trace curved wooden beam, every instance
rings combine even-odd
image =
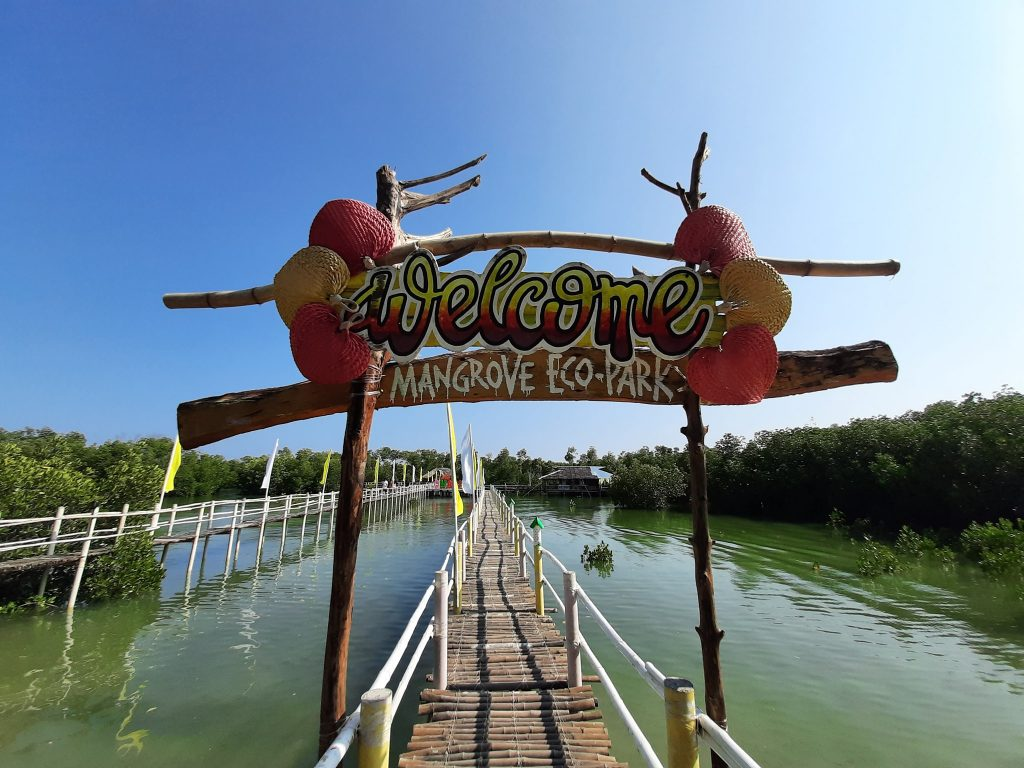
[[[638,351],[631,366],[607,366],[603,350],[578,349],[559,354],[539,352],[521,356],[511,352],[483,350],[426,358],[403,364],[386,365],[376,408],[403,407],[429,403],[513,401],[604,401],[680,405],[680,389],[685,386],[685,360],[670,362],[658,359],[650,352]],[[229,437],[272,426],[345,411],[350,402],[350,386],[327,386],[304,382],[287,386],[234,393],[182,403],[177,409],[180,440],[185,448],[197,448]],[[879,340],[855,345],[815,351],[781,352],[777,378],[767,397],[787,396],[859,384],[895,381],[899,369],[890,347]]]

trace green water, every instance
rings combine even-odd
[[[855,575],[852,547],[822,528],[719,517],[713,520],[719,622],[726,631],[722,656],[731,732],[765,768],[788,766],[1023,766],[1024,762],[1024,601],[966,568],[950,572],[924,565],[897,579],[864,580]],[[183,580],[189,545],[171,548],[161,597],[78,609],[70,627],[62,614],[0,619],[0,766],[179,766],[312,766],[314,758],[331,556],[329,543],[311,541],[311,527],[301,548],[294,523],[279,563],[279,529],[270,532],[258,572],[252,531],[246,531],[237,570],[224,577],[226,536],[211,538],[202,570],[186,593]],[[580,502],[573,511],[557,500],[525,499],[517,503],[520,515],[544,515],[546,547],[573,568],[585,543],[609,542],[616,562],[610,577],[578,570],[580,582],[637,651],[670,675],[700,680],[700,656],[687,515],[618,510],[596,502]],[[417,513],[367,524],[360,542],[350,693],[366,688],[384,661],[442,556],[453,527],[441,504],[427,504]],[[661,702],[584,616],[583,629],[655,747],[664,754]],[[618,758],[643,765],[607,701],[602,701]],[[394,744],[404,744],[415,719],[415,695],[409,692],[395,721]],[[416,681],[428,671],[429,657],[421,665]]]

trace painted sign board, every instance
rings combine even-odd
[[[526,250],[514,245],[497,252],[481,273],[466,270],[443,274],[429,251],[419,249],[398,266],[373,269],[349,297],[362,316],[350,330],[387,349],[398,363],[413,360],[424,346],[437,346],[457,352],[476,347],[526,354],[541,351],[560,354],[578,346],[601,350],[611,365],[629,365],[642,347],[663,360],[678,360],[700,346],[719,343],[724,324],[715,321],[716,290],[706,291],[701,275],[687,265],[676,266],[659,275],[619,278],[579,262],[566,264],[549,273],[525,273]]]

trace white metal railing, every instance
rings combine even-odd
[[[43,596],[58,548],[62,548],[61,557],[77,563],[67,608],[73,610],[93,542],[115,542],[119,537],[139,532],[149,532],[166,547],[175,541],[192,542],[185,582],[190,583],[199,538],[204,535],[228,534],[228,563],[234,550],[237,554],[236,535],[242,528],[259,526],[256,560],[261,560],[267,522],[281,522],[285,531],[281,538],[282,556],[289,522],[301,518],[303,535],[308,517],[316,515],[316,536],[318,540],[324,523],[324,512],[335,509],[338,491],[328,493],[294,494],[271,497],[205,501],[154,509],[132,510],[126,503],[120,511],[103,511],[98,506],[88,513],[66,514],[63,506],[53,516],[26,518],[0,519],[0,536],[9,536],[18,528],[47,526],[50,530],[44,535],[36,531],[23,538],[0,542],[0,559],[15,562],[38,555],[44,556],[33,565],[44,569],[38,593]],[[428,484],[367,487],[363,494],[363,513],[368,520],[400,513],[406,509],[410,500],[424,496],[433,486]],[[327,514],[328,538],[333,537],[334,515]]]
[[[617,650],[622,654],[633,669],[665,700],[668,688],[666,676],[651,662],[644,660],[619,634],[582,587],[575,582],[575,575],[555,556],[543,548],[540,529],[535,538],[529,531],[523,520],[515,516],[514,504],[510,505],[498,493],[499,507],[516,531],[515,536],[521,544],[520,553],[533,563],[541,584],[546,587],[566,616],[575,609],[575,605],[568,607],[552,584],[542,574],[542,569],[537,568],[536,558],[550,560],[564,575],[572,574],[572,579],[566,579],[564,597],[581,603]],[[567,642],[575,642],[585,654],[604,685],[615,709],[622,718],[642,757],[650,768],[663,768],[662,764],[610,678],[577,625],[576,639],[567,637]],[[757,762],[740,747],[728,733],[703,712],[694,708],[695,716],[694,720],[696,740],[708,746],[732,768],[760,768]],[[543,602],[538,592],[538,610],[542,610]],[[534,554],[530,554],[526,542],[531,543]]]
[[[370,690],[381,689],[390,682],[409,646],[416,627],[420,621],[432,596],[435,596],[435,614],[437,603],[446,605],[448,596],[453,586],[457,586],[464,575],[463,563],[467,546],[467,537],[473,535],[478,512],[474,509],[457,528],[437,574],[444,574],[444,594],[436,595],[436,579],[427,587],[387,660],[370,686]],[[344,758],[361,729],[363,717],[362,702],[346,719],[334,740],[316,763],[314,768],[336,768]],[[429,640],[435,635],[435,623],[428,623],[420,636],[420,640],[407,661],[404,671],[389,700],[388,725],[403,697]]]

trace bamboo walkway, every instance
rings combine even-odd
[[[627,768],[610,755],[611,742],[591,686],[568,688],[564,640],[549,617],[536,614],[533,588],[520,574],[514,543],[506,536],[489,493],[482,513],[473,557],[468,557],[462,614],[448,614],[448,690],[427,689],[422,692],[419,713],[428,717],[428,722],[415,725],[407,750],[398,761],[399,768],[429,768],[441,764],[449,766]]]

